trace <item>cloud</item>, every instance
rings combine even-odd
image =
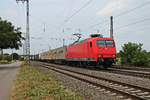
[[[101,9],[101,10],[97,12],[97,15],[104,16],[109,16],[113,14],[113,13],[123,9],[127,7],[129,4],[129,0],[112,0],[112,1],[105,5],[104,8]]]

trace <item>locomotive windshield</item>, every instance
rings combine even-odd
[[[114,47],[113,41],[111,40],[98,40],[97,42],[97,46],[104,47]]]

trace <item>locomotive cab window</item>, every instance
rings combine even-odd
[[[106,46],[105,41],[106,40],[98,40],[97,42],[97,46],[104,47]]]
[[[109,47],[114,47],[113,41],[106,41],[106,46]]]
[[[104,47],[114,47],[114,42],[111,40],[98,40],[97,42],[97,46]]]

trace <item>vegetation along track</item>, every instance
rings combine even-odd
[[[60,68],[60,64],[58,67],[58,65],[54,65],[42,63],[40,63],[40,66],[47,68],[56,72],[61,73],[74,78],[85,82],[91,84],[101,91],[101,89],[106,89],[108,93],[114,94],[115,95],[119,95],[122,99],[126,99],[128,100],[128,99],[132,100],[130,99],[141,100],[150,100],[150,89],[145,88],[137,86],[132,85],[130,84],[119,82],[112,80],[107,79],[96,76],[91,75],[79,72],[66,69],[62,68]]]

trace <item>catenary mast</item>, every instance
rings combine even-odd
[[[25,45],[24,52],[25,50],[26,60],[29,61],[30,61],[30,38],[29,25],[29,0],[16,0],[17,2],[22,1],[23,3],[26,2],[26,27],[25,40]]]

